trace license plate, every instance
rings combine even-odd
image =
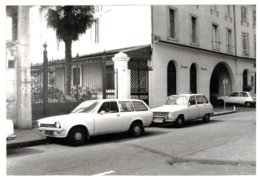
[[[164,118],[154,118],[153,122],[154,120],[154,123],[163,123],[164,122]]]
[[[48,135],[53,135],[53,131],[45,131],[45,134]]]

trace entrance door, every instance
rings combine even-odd
[[[169,96],[175,94],[176,94],[176,69],[175,65],[173,61],[170,61],[168,65],[167,72],[167,95]]]

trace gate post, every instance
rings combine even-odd
[[[112,59],[114,63],[114,68],[117,73],[117,81],[115,81],[115,86],[117,90],[117,98],[122,99],[127,98],[125,99],[130,98],[130,71],[128,68],[128,61],[131,59],[125,53],[121,52],[117,53]]]

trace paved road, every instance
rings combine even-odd
[[[146,134],[138,138],[130,138],[124,134],[119,134],[96,137],[84,146],[78,147],[71,147],[61,142],[51,144],[8,150],[7,155],[7,175],[105,175],[191,175],[252,175],[256,174],[256,129],[255,122],[256,118],[255,109],[247,109],[241,108],[240,112],[223,116],[213,117],[211,122],[206,124],[199,122],[194,122],[189,124],[185,127],[180,129],[170,126],[151,127],[146,129]]]

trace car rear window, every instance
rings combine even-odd
[[[134,111],[134,109],[132,103],[129,101],[119,101],[119,108],[121,112],[130,112]]]
[[[138,101],[134,101],[132,102],[134,107],[135,111],[148,111],[148,109],[144,104],[143,102]]]
[[[206,97],[204,95],[203,97],[204,103],[208,103],[208,101]]]

